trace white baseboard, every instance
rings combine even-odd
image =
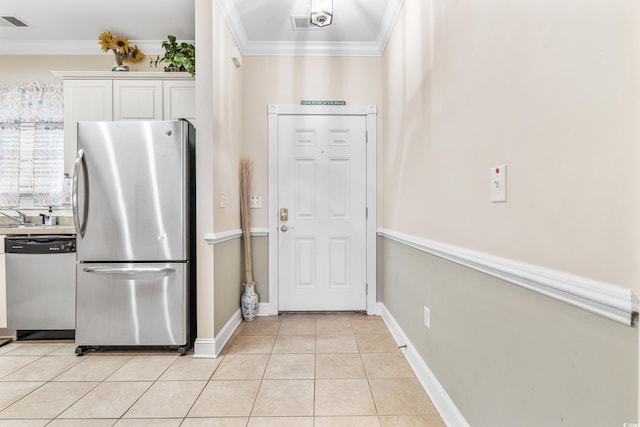
[[[201,338],[196,338],[194,346],[194,358],[217,358],[215,342],[217,340],[213,339]]]
[[[258,306],[258,309],[257,316],[277,316],[278,314],[278,310],[269,302],[260,302]]]
[[[448,427],[470,427],[470,426],[430,369],[386,307],[383,303],[378,303],[382,317],[397,343],[406,345],[403,352],[419,381],[425,390],[443,420]]]
[[[221,330],[217,337],[212,339],[208,338],[197,338],[194,347],[194,358],[217,358],[226,344],[242,321],[241,309],[237,309]]]

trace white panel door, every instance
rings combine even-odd
[[[366,116],[280,115],[279,120],[279,207],[281,215],[279,225],[279,311],[365,310],[366,304]]]

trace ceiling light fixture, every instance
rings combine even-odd
[[[332,4],[333,0],[311,0],[311,12],[310,19],[311,23],[319,27],[329,26],[332,22],[333,12],[333,6]]]

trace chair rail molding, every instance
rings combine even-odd
[[[631,289],[626,288],[546,268],[430,240],[386,229],[380,227],[377,234],[381,236],[409,246],[422,251],[476,270],[591,312],[628,326],[632,325],[639,310],[638,299]]]
[[[213,245],[238,238],[242,236],[242,230],[238,229],[233,229],[225,231],[216,233],[209,233],[205,235],[204,239],[208,244]],[[250,232],[252,237],[267,237],[269,233],[267,228],[251,228]]]

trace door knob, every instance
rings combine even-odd
[[[282,225],[280,228],[282,232],[284,232],[288,231],[288,227],[286,225]]]

